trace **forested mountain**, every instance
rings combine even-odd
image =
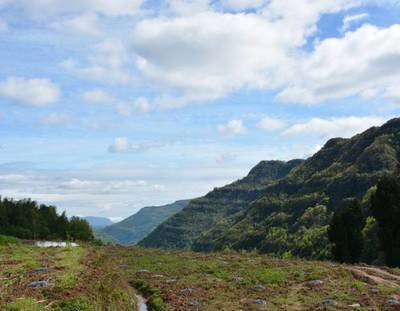
[[[141,209],[135,214],[117,223],[99,230],[98,233],[112,238],[116,242],[123,244],[135,244],[146,236],[160,224],[164,221],[184,208],[189,202],[189,200],[181,200],[170,204],[159,206],[155,206],[145,207]]]
[[[89,224],[86,220],[75,217],[68,219],[65,213],[57,214],[56,207],[37,203],[29,199],[16,201],[11,199],[4,199],[0,198],[0,234],[8,235],[24,239],[40,239],[63,240],[77,240],[86,241],[94,239],[92,230]]]
[[[345,202],[353,198],[360,198],[365,213],[369,213],[369,198],[379,180],[387,174],[396,172],[399,164],[400,138],[400,119],[394,119],[379,127],[374,127],[349,139],[338,138],[329,140],[321,150],[305,161],[277,162],[262,162],[254,168],[246,178],[230,185],[212,191],[204,197],[191,201],[188,206],[162,224],[140,243],[145,246],[155,247],[188,248],[207,251],[227,248],[252,250],[257,249],[262,252],[284,255],[293,255],[314,258],[330,258],[330,246],[327,237],[328,225],[334,212],[343,208]],[[282,169],[281,174],[271,174],[272,167]]]
[[[156,247],[191,248],[194,241],[204,232],[214,229],[217,236],[219,234],[218,229],[228,226],[229,219],[246,208],[253,201],[262,195],[263,191],[270,185],[276,182],[287,175],[291,170],[302,163],[302,160],[294,160],[289,162],[277,161],[264,161],[255,166],[246,177],[227,186],[215,189],[203,197],[191,201],[188,206],[181,211],[170,218],[155,230],[140,243],[145,246]]]

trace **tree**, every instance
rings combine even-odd
[[[362,230],[365,225],[365,218],[363,214],[358,200],[354,200],[350,206],[343,208],[340,212],[336,212],[332,218],[328,232],[329,239],[333,245],[332,253],[336,261],[343,262],[354,263],[359,260],[363,249],[363,239]]]
[[[400,266],[400,183],[399,179],[393,176],[389,176],[382,179],[378,184],[376,193],[372,196],[371,203],[371,207],[373,215],[378,223],[378,234],[381,247],[385,255],[386,264],[389,266]]]

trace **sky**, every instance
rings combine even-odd
[[[318,151],[330,137],[348,137],[400,115],[400,0],[309,0],[289,0],[167,0],[163,1],[123,0],[0,0],[0,195],[17,199],[31,198],[45,204],[53,204],[69,215],[108,217],[116,221],[130,215],[144,206],[170,203],[176,200],[194,198],[242,177],[261,160],[287,160],[307,157]]]

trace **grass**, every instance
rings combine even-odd
[[[203,310],[320,310],[325,309],[321,302],[326,299],[333,299],[337,301],[337,307],[327,307],[328,310],[347,310],[349,305],[359,303],[362,307],[352,310],[385,309],[385,301],[394,295],[400,295],[399,289],[378,285],[368,284],[365,280],[355,278],[347,266],[334,264],[329,262],[315,262],[292,259],[278,259],[252,253],[238,253],[229,251],[209,254],[148,249],[136,247],[98,246],[83,245],[77,248],[63,248],[41,249],[22,241],[15,243],[5,243],[0,246],[0,310],[10,311],[39,310],[61,311],[134,310],[136,305],[135,290],[145,297],[151,310],[195,310],[199,307]],[[48,280],[51,286],[43,289],[31,290],[26,288],[27,283],[40,278]],[[52,269],[43,275],[34,274],[33,269],[44,265]],[[311,289],[308,284],[309,280],[323,280],[323,285]],[[256,305],[257,300],[265,300],[267,305]],[[378,291],[371,291],[371,287],[375,287]]]

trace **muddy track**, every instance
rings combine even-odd
[[[370,284],[376,285],[380,285],[380,284],[388,286],[394,288],[400,289],[400,276],[389,272],[381,268],[376,267],[362,266],[352,266],[348,268],[356,278],[360,279]]]

